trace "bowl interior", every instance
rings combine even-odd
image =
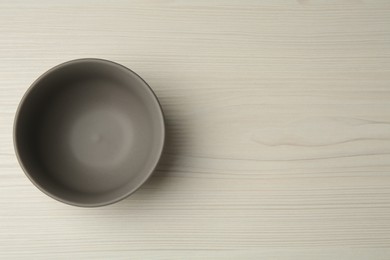
[[[156,98],[144,81],[131,71],[117,64],[101,60],[79,60],[60,65],[46,73],[35,82],[23,99],[18,112],[15,127],[15,147],[24,170],[33,182],[44,191],[55,198],[71,204],[90,206],[110,203],[125,197],[140,186],[153,171],[161,155],[164,139],[164,125],[161,109]]]

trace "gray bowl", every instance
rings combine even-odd
[[[72,205],[89,207],[107,205],[123,199],[139,188],[153,172],[161,156],[165,138],[165,128],[162,110],[156,97],[147,83],[132,71],[116,63],[99,59],[80,59],[67,62],[50,69],[34,82],[23,97],[16,114],[14,129],[14,145],[19,162],[27,176],[40,190],[57,200]]]

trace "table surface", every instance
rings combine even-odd
[[[321,1],[302,0],[254,1],[0,1],[0,258],[62,258],[193,259],[390,259],[390,1],[349,0]],[[12,130],[15,111],[24,92],[39,75],[53,66],[65,61],[85,57],[97,57],[116,61],[138,72],[154,89],[166,114],[168,135],[167,149],[155,174],[140,190],[126,200],[110,206],[88,209],[69,206],[55,201],[43,194],[29,182],[18,165],[13,148]]]

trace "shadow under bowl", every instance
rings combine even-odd
[[[41,190],[48,195],[62,202],[72,205],[90,207],[107,205],[125,198],[141,186],[153,172],[161,156],[165,138],[165,128],[162,110],[156,97],[148,85],[134,72],[116,63],[99,59],[81,59],[64,63],[53,68],[44,74],[33,83],[23,98],[16,114],[14,129],[14,139],[15,149],[19,162],[29,179]]]

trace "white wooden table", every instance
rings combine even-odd
[[[116,259],[192,259],[390,259],[390,2],[386,0],[282,1],[75,1],[0,1],[0,258],[53,259]],[[30,84],[42,73],[53,66],[68,60],[85,57],[97,57],[116,61],[136,71],[152,86],[161,101],[168,123],[168,147],[160,166],[152,178],[135,194],[122,202],[102,208],[86,209],[61,204],[38,191],[24,175],[15,158],[12,140],[13,119],[19,101]]]

